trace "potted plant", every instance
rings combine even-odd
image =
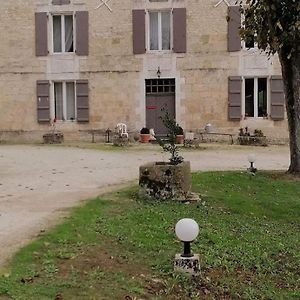
[[[54,120],[50,120],[50,132],[43,135],[43,140],[45,144],[58,144],[63,142],[64,140],[64,136],[62,132],[56,130],[56,118],[52,119]]]
[[[150,134],[150,130],[148,128],[144,127],[140,130],[140,142],[143,143],[148,143],[150,139],[151,135]]]
[[[147,198],[161,200],[159,201],[167,200],[192,201],[196,201],[199,199],[193,195],[190,190],[191,188],[191,173],[190,162],[184,161],[183,157],[179,155],[178,148],[175,143],[177,131],[179,126],[173,118],[166,111],[165,116],[161,118],[165,126],[168,130],[168,140],[163,140],[156,136],[157,141],[164,151],[169,152],[171,156],[168,162],[151,162],[140,166],[139,177],[140,195]]]
[[[247,127],[244,128],[240,128],[239,130],[239,134],[238,141],[240,145],[252,145],[267,146],[267,139],[266,137],[261,130],[257,129],[256,128],[253,133],[252,135]]]
[[[183,128],[177,124],[176,125],[176,144],[183,144],[184,142],[184,135]]]

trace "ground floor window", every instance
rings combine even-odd
[[[245,78],[244,83],[244,91],[245,117],[266,117],[268,109],[268,85],[267,78]]]
[[[62,121],[68,120],[72,121],[76,119],[76,108],[75,87],[75,83],[73,82],[54,82],[53,86],[54,88],[54,118],[57,120],[64,120]]]

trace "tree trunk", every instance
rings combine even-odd
[[[279,58],[281,63],[286,104],[286,108],[288,120],[289,133],[290,155],[290,164],[288,172],[291,173],[296,173],[300,174],[300,55],[298,50],[296,49],[289,59],[290,49],[282,48],[279,53]]]

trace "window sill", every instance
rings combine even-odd
[[[75,120],[56,120],[56,124],[68,124],[77,123],[77,122],[76,118]]]
[[[260,51],[257,47],[253,48],[242,48],[241,50],[245,53],[256,53]]]
[[[270,120],[270,118],[268,117],[243,117],[243,120]]]
[[[168,54],[175,53],[171,50],[147,50],[146,53],[149,54],[159,55],[160,54]]]
[[[65,52],[57,53],[51,52],[53,53],[49,53],[49,55],[54,56],[76,56],[76,53],[74,52]]]

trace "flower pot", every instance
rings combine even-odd
[[[151,135],[149,134],[140,134],[140,142],[143,143],[149,143]]]
[[[176,135],[176,144],[183,144],[184,142],[184,135]]]

